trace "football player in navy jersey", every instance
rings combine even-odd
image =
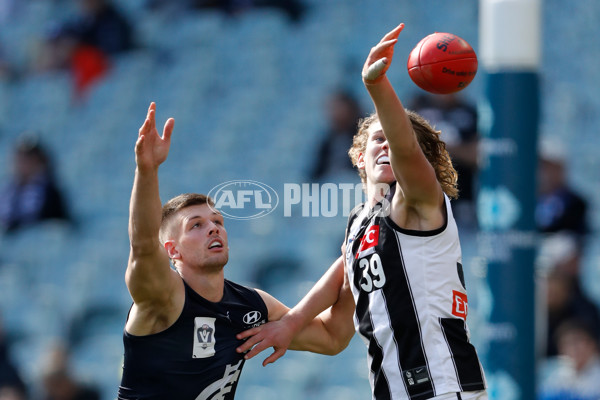
[[[458,232],[449,201],[457,196],[457,176],[440,135],[425,120],[415,113],[405,110],[386,75],[393,59],[394,47],[405,24],[401,24],[386,35],[370,51],[362,71],[363,81],[375,107],[375,114],[361,121],[349,154],[365,185],[367,201],[354,209],[350,215],[342,250],[343,265],[334,265],[301,302],[278,321],[248,330],[237,337],[249,339],[237,349],[249,359],[270,346],[276,349],[262,364],[273,362],[283,355],[294,337],[312,318],[335,302],[338,294],[350,291],[355,301],[354,319],[346,309],[332,310],[332,314],[344,313],[338,340],[344,341],[348,325],[352,324],[367,345],[370,381],[373,399],[487,399],[484,375],[475,349],[470,342],[466,323],[467,302]]]
[[[228,239],[222,215],[214,209],[211,198],[200,194],[182,194],[162,205],[159,195],[158,169],[168,156],[174,124],[174,119],[167,120],[161,137],[158,133],[155,124],[156,105],[152,102],[135,144],[136,168],[130,204],[129,234],[130,240],[130,254],[125,280],[133,301],[124,330],[124,361],[122,378],[118,393],[118,399],[194,400],[213,399],[232,400],[245,359],[235,350],[244,342],[235,336],[245,330],[280,318],[289,309],[265,292],[245,287],[224,278],[224,267],[228,260]],[[330,333],[341,328],[335,312],[328,311],[321,314],[296,337],[290,347],[333,355],[346,347],[348,341],[337,342],[344,337]],[[341,308],[353,309],[352,297],[342,295],[333,310],[340,308],[340,315],[345,315]],[[342,265],[341,257],[334,263]]]

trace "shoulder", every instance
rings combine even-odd
[[[134,302],[125,326],[128,333],[141,336],[156,333],[166,329],[175,323],[179,317],[185,305],[188,290],[184,281],[174,270],[173,272],[178,275],[176,279],[174,276],[175,287],[173,291],[166,301],[154,301],[150,300]]]
[[[274,297],[268,293],[260,289],[256,289],[256,291],[260,296],[264,302],[268,312],[268,317],[269,321],[279,320],[281,317],[289,311],[289,307],[286,306]]]
[[[248,297],[261,297],[258,289],[257,289],[241,284],[225,279],[225,290],[233,294],[243,298]]]
[[[348,219],[348,223],[347,227],[349,228],[357,217],[358,217],[361,212],[364,208],[365,207],[365,203],[361,203],[353,208],[350,213]]]
[[[397,190],[391,199],[390,210],[388,214],[388,219],[392,221],[396,226],[402,229],[412,231],[429,231],[438,230],[442,227],[445,227],[451,215],[450,200],[440,188],[437,200],[430,202],[409,202],[404,198],[401,190]]]
[[[225,282],[225,291],[229,302],[233,302],[242,305],[256,307],[264,311],[268,311],[269,305],[265,299],[266,297],[263,291],[254,288],[230,281],[226,279]]]

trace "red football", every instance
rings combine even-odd
[[[409,75],[415,84],[424,90],[436,94],[447,94],[459,91],[467,87],[476,75],[478,65],[476,53],[470,45],[463,39],[453,34],[436,32],[427,36],[420,41],[410,53],[407,65]]]

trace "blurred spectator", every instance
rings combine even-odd
[[[309,178],[314,181],[320,180],[325,176],[335,176],[345,171],[351,171],[354,175],[353,166],[348,155],[348,150],[352,144],[353,137],[357,130],[357,125],[359,120],[362,116],[361,108],[357,100],[349,93],[343,90],[339,90],[332,93],[327,100],[326,108],[327,116],[327,128],[323,134],[321,143],[319,145],[314,161],[311,165],[312,169],[309,174]]]
[[[70,369],[69,360],[70,356],[67,349],[62,345],[58,343],[49,353],[43,365],[42,380],[42,392],[43,390],[42,400],[100,400],[100,394],[97,388],[79,382],[73,375]]]
[[[567,181],[566,170],[566,155],[564,147],[557,140],[545,139],[540,142],[538,168],[538,191],[535,217],[538,230],[543,234],[537,260],[537,266],[543,272],[548,274],[547,280],[548,316],[547,356],[555,356],[558,351],[555,341],[552,340],[558,327],[565,321],[574,318],[581,320],[587,324],[596,337],[600,339],[600,312],[594,301],[588,297],[581,286],[580,268],[585,236],[588,230],[587,223],[587,214],[588,202],[571,188]]]
[[[541,381],[539,400],[600,400],[600,352],[597,338],[587,324],[577,320],[565,321],[556,331],[556,340],[559,351],[559,357],[553,360],[553,364],[549,374]]]
[[[0,400],[24,400],[27,398],[22,393],[20,390],[14,388],[14,387],[7,386],[5,387],[0,387]]]
[[[11,181],[0,193],[0,229],[9,232],[24,226],[48,219],[58,219],[69,220],[68,213],[61,193],[55,181],[51,160],[46,151],[34,136],[26,135],[17,143],[14,154],[14,175]]]
[[[44,39],[44,43],[38,52],[35,69],[41,72],[63,70],[69,70],[73,78],[74,92],[75,98],[79,99],[85,94],[87,89],[95,82],[102,78],[108,70],[109,66],[108,56],[96,47],[81,43],[76,33],[70,30],[70,28],[61,26],[53,28]]]
[[[476,216],[474,204],[476,193],[476,176],[478,169],[478,148],[477,111],[475,107],[468,103],[456,94],[440,95],[432,95],[423,93],[414,97],[407,107],[417,112],[432,124],[438,130],[442,131],[442,138],[445,142],[458,176],[459,199],[452,201],[453,209],[457,222],[470,226],[476,226]]]
[[[109,0],[77,0],[81,9],[81,13],[80,17],[65,24],[65,30],[75,35],[80,43],[97,48],[106,54],[113,55],[132,49],[133,45],[132,27],[128,21]]]
[[[196,4],[211,3],[220,3],[223,8],[228,12],[233,14],[243,12],[253,8],[259,8],[263,7],[270,8],[276,8],[280,9],[285,13],[291,21],[296,22],[300,21],[305,11],[305,5],[299,0],[195,0]]]
[[[132,27],[123,15],[107,0],[77,0],[81,11],[80,15],[72,20],[66,22],[52,28],[48,34],[38,56],[36,68],[41,71],[61,69],[70,69],[74,77],[76,95],[82,95],[89,86],[103,76],[109,67],[109,61],[110,57],[133,48]]]
[[[569,255],[559,261],[556,267],[549,271],[547,278],[547,291],[546,295],[547,303],[547,341],[546,356],[554,356],[558,354],[557,343],[555,339],[559,328],[564,322],[572,319],[576,319],[584,322],[589,328],[595,338],[600,338],[600,313],[597,306],[586,294],[583,290],[580,284],[578,275],[574,276],[568,271],[571,267],[566,268],[562,263],[568,263],[573,262],[573,255]]]
[[[151,9],[166,9],[164,8],[177,9],[186,8],[207,9],[211,8],[218,9],[230,15],[234,15],[249,11],[256,8],[260,8],[264,7],[281,9],[285,13],[291,21],[296,22],[300,21],[306,10],[306,6],[299,0],[147,0],[147,6]]]
[[[17,369],[10,359],[8,352],[8,345],[6,335],[0,322],[0,400],[24,400],[26,397],[26,387]]]
[[[566,173],[566,157],[564,145],[556,141],[550,140],[544,140],[540,143],[538,174],[538,195],[535,216],[538,230],[543,233],[570,232],[582,240],[588,229],[587,224],[587,217],[588,201],[568,185]]]

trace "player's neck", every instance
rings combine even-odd
[[[367,205],[371,208],[373,207],[383,199],[389,190],[390,185],[386,183],[378,182],[367,181]]]
[[[179,272],[187,284],[202,297],[211,302],[218,302],[222,299],[224,292],[224,272],[222,268],[219,270],[209,272],[201,271],[202,272],[186,270]]]

